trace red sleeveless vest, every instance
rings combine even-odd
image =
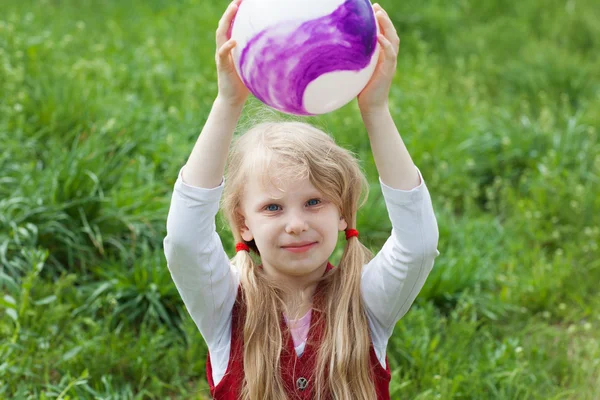
[[[313,398],[313,383],[311,379],[311,373],[315,370],[318,346],[324,330],[324,322],[317,311],[313,309],[306,345],[301,357],[297,356],[291,335],[284,334],[284,341],[287,335],[287,343],[281,354],[281,364],[282,376],[289,399],[298,399],[307,400]],[[244,376],[243,355],[243,328],[245,312],[245,305],[242,299],[240,285],[232,313],[232,327],[230,355],[226,372],[224,376],[216,386],[214,384],[210,359],[210,354],[208,354],[206,364],[206,372],[212,398],[218,400],[239,400]],[[378,400],[390,400],[389,385],[391,378],[391,374],[387,358],[385,370],[381,365],[371,344],[370,351],[370,364]],[[281,320],[282,332],[286,332],[287,328],[282,317]],[[330,263],[326,270],[332,268]]]

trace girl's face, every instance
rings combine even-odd
[[[246,241],[254,240],[261,256],[264,271],[271,276],[293,283],[300,283],[304,280],[319,278],[323,273],[329,259],[335,248],[339,231],[346,230],[347,224],[334,204],[327,201],[324,197],[310,182],[308,178],[300,180],[289,180],[276,184],[282,189],[280,190],[269,182],[265,188],[259,178],[252,176],[247,183],[241,206],[244,223],[241,228],[242,238]]]

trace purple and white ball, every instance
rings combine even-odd
[[[377,41],[378,28],[370,0],[243,0],[233,23],[231,37],[238,42],[233,54],[237,71],[245,85],[260,100],[269,106],[282,112],[298,115],[312,115],[328,113],[343,106],[355,98],[368,83],[376,66],[379,52]]]

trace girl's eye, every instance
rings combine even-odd
[[[280,207],[279,205],[275,204],[270,204],[264,207],[265,212],[266,211],[273,212],[279,211]],[[321,200],[319,199],[312,199],[308,201],[307,200],[307,205],[310,206],[315,206],[321,204]]]
[[[280,206],[273,204],[271,204],[265,207],[266,212],[267,211],[272,211],[270,212],[278,211],[277,207],[279,207]]]

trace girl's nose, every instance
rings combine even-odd
[[[286,233],[291,234],[298,234],[308,229],[308,225],[305,219],[295,213],[294,215],[290,215],[290,217],[286,225]]]

